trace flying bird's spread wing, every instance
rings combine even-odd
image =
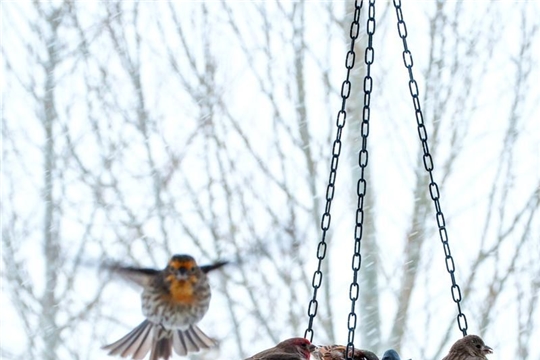
[[[229,261],[222,261],[212,264],[208,265],[204,265],[199,268],[205,273],[207,273],[211,271],[219,268],[229,263],[227,262]]]
[[[124,266],[116,263],[102,265],[106,269],[113,273],[119,275],[123,278],[144,287],[148,286],[155,275],[159,273],[159,270],[154,269],[150,268],[141,268],[129,266]]]

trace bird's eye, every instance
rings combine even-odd
[[[482,347],[478,344],[477,343],[476,348],[480,349]]]

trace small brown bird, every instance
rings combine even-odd
[[[344,360],[347,358],[346,353],[347,346],[339,345],[327,345],[325,346],[320,346],[317,351],[320,360]],[[378,357],[373,353],[367,350],[363,350],[355,348],[352,358],[355,360],[378,360]]]
[[[318,348],[305,338],[291,338],[281,342],[274,347],[258,353],[244,360],[309,360],[311,354]]]
[[[486,354],[490,354],[494,352],[489,346],[485,345],[483,341],[479,336],[475,335],[468,335],[456,341],[452,346],[447,356],[442,359],[445,360],[487,360]]]
[[[178,355],[184,356],[189,353],[217,346],[216,342],[201,331],[196,325],[205,315],[209,307],[211,293],[207,273],[226,264],[226,262],[218,262],[211,265],[199,267],[192,256],[186,255],[174,255],[163,270],[133,267],[114,264],[104,266],[111,271],[117,273],[141,286],[143,290],[141,297],[142,311],[146,319],[137,327],[121,339],[102,348],[109,351],[109,355],[118,355],[135,359],[143,359],[149,351],[151,360],[168,359],[172,356],[173,349]]]

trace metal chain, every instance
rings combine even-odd
[[[433,160],[429,151],[427,130],[424,124],[423,114],[420,105],[418,85],[414,78],[412,69],[413,65],[412,53],[408,48],[406,39],[407,35],[407,30],[402,11],[400,0],[394,0],[393,2],[396,12],[398,33],[403,42],[404,51],[402,55],[405,67],[407,68],[409,75],[409,88],[412,98],[416,117],[418,134],[423,148],[423,161],[425,169],[429,174],[430,181],[429,186],[429,193],[434,203],[438,228],[445,255],[446,268],[450,276],[452,284],[451,289],[452,298],[457,305],[458,313],[456,320],[459,328],[463,335],[467,335],[468,326],[466,316],[461,310],[461,303],[462,297],[460,288],[455,279],[455,264],[450,249],[444,216],[440,204],[440,194],[438,186],[433,177]]]
[[[357,324],[357,316],[355,310],[355,306],[359,296],[358,273],[362,262],[362,258],[360,250],[363,232],[363,228],[364,212],[363,208],[367,185],[365,178],[365,172],[368,162],[367,139],[369,134],[370,104],[373,81],[371,75],[371,66],[374,61],[373,36],[375,32],[376,25],[375,16],[375,0],[369,0],[368,17],[366,28],[368,36],[368,44],[365,50],[364,60],[366,67],[366,73],[363,84],[364,96],[364,102],[361,127],[362,146],[359,152],[358,161],[360,169],[360,177],[357,183],[357,192],[358,198],[356,216],[355,221],[356,221],[354,233],[354,252],[352,260],[353,279],[350,286],[349,295],[351,302],[351,310],[348,316],[348,341],[346,351],[346,360],[353,360],[354,356],[354,341],[355,331]]]
[[[318,266],[313,275],[312,283],[313,291],[313,296],[309,303],[308,310],[309,321],[304,336],[308,340],[313,341],[313,322],[317,313],[318,305],[317,294],[322,282],[323,274],[321,270],[322,262],[326,255],[327,244],[326,241],[327,231],[329,230],[331,221],[331,206],[335,190],[335,183],[341,148],[341,140],[342,132],[346,122],[346,102],[350,95],[351,83],[349,79],[351,71],[354,66],[355,60],[355,56],[354,45],[359,33],[359,24],[360,12],[363,1],[359,2],[355,0],[355,8],[353,20],[351,24],[350,33],[351,42],[350,49],[347,53],[345,62],[345,66],[347,70],[346,78],[342,84],[341,91],[342,104],[341,108],[338,112],[336,122],[336,136],[333,144],[329,178],[326,193],[326,201],[325,210],[322,216],[321,223],[322,236],[317,249]]]

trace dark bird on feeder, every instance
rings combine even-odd
[[[211,296],[210,286],[206,273],[224,266],[228,262],[217,262],[213,264],[199,267],[193,257],[186,255],[174,255],[163,270],[140,268],[115,264],[104,265],[105,268],[141,286],[143,290],[141,297],[142,311],[146,319],[138,326],[124,337],[113,343],[102,347],[112,355],[117,355],[134,359],[143,359],[149,351],[151,360],[168,359],[172,356],[173,350],[179,355],[184,356],[190,353],[211,348],[217,345],[216,341],[210,338],[199,329],[196,324],[202,319],[208,310]]]
[[[317,347],[308,340],[304,338],[293,338],[282,341],[274,347],[273,347],[260,352],[244,360],[309,360],[312,353],[317,350]]]
[[[486,354],[490,354],[493,353],[492,348],[484,344],[484,342],[479,336],[475,335],[467,335],[454,343],[451,348],[447,356],[442,359],[445,360],[487,360]]]
[[[400,360],[400,356],[399,355],[395,350],[391,349],[389,350],[388,350],[384,353],[382,359],[380,360]]]

